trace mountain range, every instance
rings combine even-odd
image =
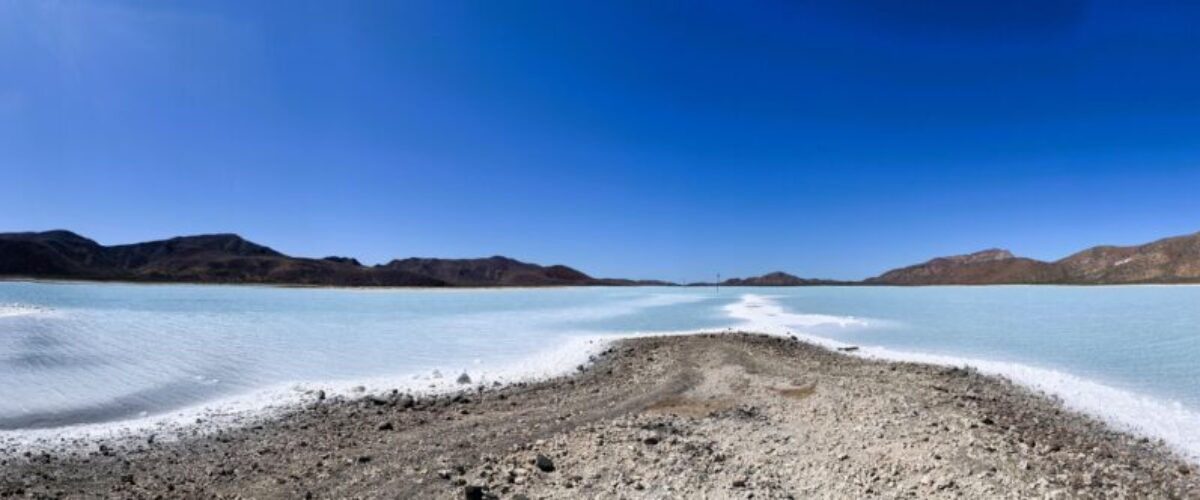
[[[234,234],[195,235],[124,245],[106,246],[64,229],[44,232],[0,233],[0,277],[151,282],[282,284],[325,286],[497,287],[508,286],[607,286],[674,285],[663,281],[594,278],[565,265],[543,266],[500,256],[470,259],[407,258],[367,267],[354,258],[333,256],[318,259],[289,256]],[[1200,283],[1200,232],[1135,246],[1096,246],[1051,262],[1017,256],[1004,249],[989,249],[969,254],[935,258],[923,263],[888,271],[860,282],[802,278],[779,271],[755,277],[727,279],[720,284],[726,286],[907,285],[1072,284]]]
[[[653,283],[628,280],[597,279],[564,265],[542,266],[499,256],[477,259],[403,259],[368,267],[349,257],[304,258],[288,256],[270,248],[246,240],[236,234],[220,234],[189,236],[125,245],[105,246],[69,231],[57,230],[45,232],[0,234],[0,276],[35,278],[151,282],[240,283],[342,286],[391,286],[444,287],[608,285],[631,285]]]
[[[1189,235],[1167,238],[1136,246],[1099,246],[1086,249],[1056,261],[1044,261],[1017,256],[1005,249],[988,249],[969,254],[935,258],[923,263],[895,269],[859,282],[850,282],[801,278],[782,272],[776,272],[756,277],[728,279],[720,284],[727,286],[802,286],[825,285],[952,285],[1027,284],[1142,284],[1165,283],[1200,283],[1200,232]]]
[[[1095,246],[1055,261],[1050,262],[1016,256],[1007,250],[991,249],[965,255],[936,258],[924,263],[889,271],[863,283],[897,285],[978,284],[1103,284],[1200,283],[1200,232],[1189,235],[1167,238],[1136,246]]]

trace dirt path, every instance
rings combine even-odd
[[[1153,443],[1110,431],[1095,421],[1060,409],[1055,403],[998,380],[955,369],[864,361],[785,339],[740,334],[635,339],[618,344],[591,367],[569,378],[415,402],[401,394],[351,401],[323,400],[266,424],[173,443],[148,443],[95,451],[84,457],[4,457],[0,495],[53,496],[203,498],[584,498],[1025,497],[1064,494],[1071,497],[1195,497],[1200,489],[1194,469]]]

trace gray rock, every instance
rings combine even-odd
[[[456,381],[459,384],[469,384],[473,381],[472,380],[467,373],[464,372],[464,373],[459,376]]]
[[[538,454],[535,458],[534,465],[540,470],[544,472],[552,472],[556,470],[555,464],[553,462],[550,458],[542,454]]]

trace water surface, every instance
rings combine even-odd
[[[580,288],[493,290],[313,289],[234,286],[148,285],[0,282],[0,430],[15,431],[128,420],[166,414],[272,388],[369,380],[405,381],[414,386],[467,372],[478,381],[563,372],[586,358],[585,341],[603,336],[750,327],[781,333],[793,332],[863,347],[863,354],[946,363],[969,363],[1067,397],[1069,403],[1125,425],[1152,422],[1143,431],[1200,451],[1200,444],[1178,435],[1200,434],[1200,286],[1066,287],[1043,286],[890,288],[886,287],[732,288]]]

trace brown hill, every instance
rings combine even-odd
[[[869,279],[867,283],[902,285],[966,284],[998,284],[1051,283],[1063,281],[1064,275],[1055,265],[1031,259],[1016,257],[1007,250],[990,249],[970,254],[936,258],[924,263],[889,271],[878,277]]]
[[[59,230],[37,233],[0,233],[0,277],[167,282],[291,284],[304,285],[361,286],[538,286],[616,284],[619,280],[598,280],[566,266],[545,267],[501,257],[479,259],[403,259],[381,266],[365,267],[355,259],[344,257],[314,259],[291,257],[233,234],[188,236],[127,245],[105,246],[71,232]]]
[[[871,284],[915,285],[960,284],[1116,284],[1149,283],[1187,283],[1200,282],[1200,233],[1170,238],[1142,245],[1125,247],[1107,246],[1094,247],[1053,262],[1017,257],[1005,250],[992,249],[967,255],[937,258],[924,263],[890,271],[865,281]]]
[[[558,265],[545,267],[499,256],[480,259],[455,259],[411,258],[392,261],[382,267],[388,270],[405,272],[428,277],[458,286],[528,286],[588,284],[594,281],[590,276],[569,267]]]
[[[733,278],[725,280],[721,284],[724,286],[806,286],[819,285],[842,284],[842,282],[829,280],[801,278],[784,272],[773,272],[761,276],[745,278]]]
[[[1177,283],[1200,282],[1200,232],[1189,235],[1167,238],[1143,245],[1123,247],[1111,246],[1094,247],[1072,255],[1057,262],[1072,281],[1095,283]]]

